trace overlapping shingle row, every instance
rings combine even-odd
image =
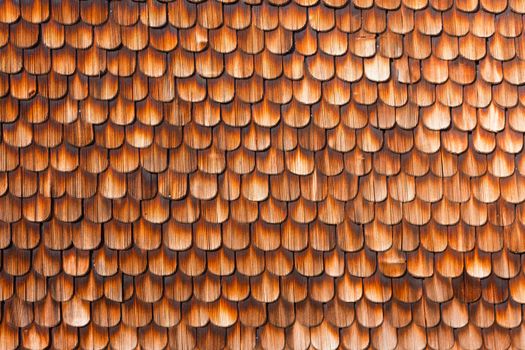
[[[525,3],[519,0],[344,0],[148,1],[0,0],[0,348],[174,349],[310,349],[379,349],[524,348],[525,276],[521,266],[525,247],[525,162],[523,144],[525,128]]]

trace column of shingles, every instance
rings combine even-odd
[[[524,198],[518,189],[522,180],[520,169],[522,146],[520,141],[522,129],[515,124],[513,116],[520,107],[519,96],[519,87],[524,81],[517,75],[509,73],[522,63],[518,42],[522,41],[521,10],[513,4],[481,3],[480,10],[475,15],[470,15],[471,33],[476,37],[488,37],[485,46],[479,47],[486,52],[480,60],[475,81],[489,86],[487,99],[478,99],[465,94],[465,113],[472,113],[468,107],[477,107],[477,124],[472,128],[463,126],[464,131],[472,130],[471,142],[469,147],[476,158],[486,153],[486,159],[479,163],[477,168],[468,166],[468,161],[460,161],[462,174],[471,178],[471,195],[482,207],[478,221],[462,210],[463,221],[476,226],[476,244],[474,251],[466,255],[465,270],[468,275],[481,281],[481,297],[479,301],[464,299],[465,303],[471,301],[470,309],[483,310],[472,316],[470,322],[474,341],[481,338],[487,346],[495,342],[504,347],[510,345],[521,346],[521,298],[513,287],[521,280],[520,255],[524,250],[520,241],[522,221],[520,204]],[[486,260],[492,261],[484,268],[480,268]],[[465,55],[470,60],[476,59]],[[496,310],[493,315],[492,306]]]
[[[509,286],[519,273],[519,244],[510,232],[519,232],[518,210],[514,205],[523,201],[516,189],[520,177],[516,172],[522,145],[519,129],[514,127],[506,113],[518,105],[518,81],[507,80],[501,66],[508,64],[509,68],[520,63],[500,63],[496,61],[512,60],[514,56],[496,59],[497,55],[505,55],[499,42],[504,39],[513,42],[522,30],[502,35],[503,19],[517,18],[519,25],[510,27],[521,28],[521,16],[515,7],[486,2],[452,5],[432,3],[430,7],[415,8],[413,31],[404,36],[411,37],[411,43],[405,41],[404,52],[418,65],[412,77],[417,77],[408,88],[408,101],[419,107],[419,123],[414,128],[414,148],[408,155],[417,155],[417,162],[404,163],[401,154],[401,171],[415,177],[413,185],[395,183],[387,188],[390,196],[397,196],[401,189],[412,188],[413,202],[403,203],[403,221],[416,226],[415,235],[403,233],[404,244],[414,239],[405,249],[408,274],[423,279],[422,299],[428,310],[441,311],[440,316],[420,324],[413,311],[411,324],[426,328],[428,346],[439,347],[456,342],[465,347],[490,346],[495,343],[503,347],[519,343],[521,316],[519,297],[509,296]],[[414,339],[398,327],[398,340],[402,342],[402,335]],[[499,71],[499,78],[490,75]],[[418,345],[425,344],[422,337]]]
[[[147,37],[141,48],[140,31],[148,33],[148,19],[139,14],[139,4],[128,3],[119,8],[112,8],[112,17],[106,2],[41,2],[17,4],[8,1],[2,4],[2,34],[9,34],[1,48],[2,92],[2,295],[1,342],[3,347],[43,348],[50,346],[61,348],[104,348],[110,340],[113,347],[135,347],[138,341],[158,345],[167,331],[156,329],[156,325],[167,327],[176,322],[178,309],[163,299],[161,275],[173,273],[174,256],[160,246],[160,238],[155,235],[161,211],[153,216],[151,206],[157,198],[157,173],[163,171],[161,147],[168,148],[172,137],[157,137],[156,144],[152,143],[153,127],[158,123],[148,105],[148,69],[136,70],[137,53],[148,45]],[[144,200],[144,221],[140,212],[140,200]],[[160,156],[151,156],[148,152],[158,152]],[[150,322],[153,314],[157,324]]]

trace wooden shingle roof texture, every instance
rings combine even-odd
[[[525,0],[151,0],[144,1],[58,0],[0,0],[0,349],[291,349],[525,349],[525,147]]]

